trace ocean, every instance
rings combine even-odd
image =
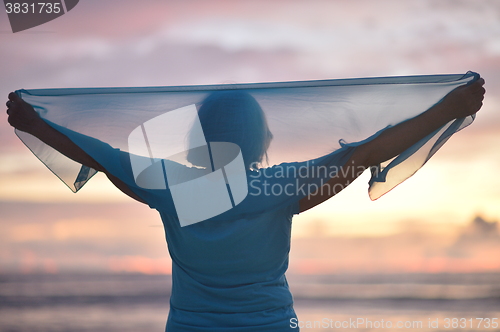
[[[500,331],[500,273],[478,273],[474,274],[383,274],[293,275],[287,276],[293,293],[298,320],[289,322],[292,327],[301,327],[301,331],[413,331]],[[69,331],[88,332],[92,331],[111,332],[164,331],[168,311],[171,280],[169,275],[117,274],[41,274],[11,275],[0,275],[0,332],[49,332]]]

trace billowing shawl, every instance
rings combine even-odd
[[[479,78],[478,74],[470,72],[464,74],[346,79],[274,83],[234,84],[199,86],[53,89],[17,90],[17,94],[33,106],[43,119],[57,128],[64,128],[67,135],[76,142],[71,133],[90,137],[130,156],[130,162],[136,184],[140,187],[153,190],[170,188],[173,195],[184,195],[195,192],[205,193],[229,190],[232,206],[237,205],[248,193],[245,175],[237,170],[265,168],[283,163],[308,161],[327,155],[346,146],[356,146],[375,137],[385,129],[412,118],[428,110],[456,87],[473,82]],[[373,200],[378,198],[415,173],[453,134],[471,123],[474,116],[455,119],[421,140],[385,164],[372,171],[368,194]],[[210,113],[201,119],[200,109],[211,100],[212,96],[222,94],[228,106],[245,113],[248,107],[260,108],[272,137],[267,153],[258,164],[249,165],[252,148],[239,146],[247,141],[245,137],[235,140],[227,139],[232,135],[239,135],[248,122],[248,129],[244,134],[248,138],[261,135],[251,128],[258,128],[248,118]],[[18,131],[16,133],[32,152],[75,193],[97,172],[69,159],[29,134]],[[200,178],[225,184],[216,188],[210,184],[194,183]],[[210,124],[223,127],[226,132],[218,135],[217,130],[207,129]],[[100,163],[100,156],[92,155]],[[192,162],[201,158],[206,162]],[[104,149],[102,158],[108,158]]]

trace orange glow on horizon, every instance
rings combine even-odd
[[[171,275],[172,269],[170,261],[165,259],[156,259],[140,256],[114,256],[109,258],[109,272],[125,272],[132,273],[155,274],[162,274]]]

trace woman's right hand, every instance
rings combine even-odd
[[[8,120],[9,124],[15,128],[21,131],[32,133],[36,131],[36,128],[40,126],[43,122],[43,121],[38,114],[31,105],[27,103],[15,93],[11,92],[8,96],[8,100],[6,104],[7,108]]]
[[[456,118],[463,118],[474,114],[479,111],[483,104],[485,90],[483,86],[486,83],[482,77],[475,82],[469,85],[464,85],[457,88],[450,92],[442,101],[443,106],[449,121],[450,121]]]

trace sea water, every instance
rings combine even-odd
[[[500,331],[500,327],[493,323],[500,321],[500,273],[483,273],[479,274],[425,274],[289,275],[288,280],[293,293],[298,320],[287,322],[293,327],[301,327],[301,331],[435,331]],[[171,280],[169,275],[118,274],[65,274],[43,275],[0,275],[0,332],[89,331],[112,332],[163,331],[168,313]]]

